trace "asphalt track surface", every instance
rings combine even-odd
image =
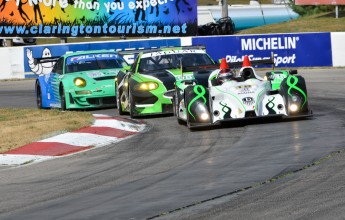
[[[252,122],[244,124],[233,124],[213,129],[190,132],[185,126],[179,125],[174,117],[144,118],[150,130],[119,143],[73,155],[17,168],[0,168],[0,219],[158,219],[343,219],[345,215],[345,153],[345,125],[344,121],[345,101],[345,69],[312,69],[298,71],[306,79],[310,106],[313,110],[314,118],[306,120],[275,122]],[[35,101],[33,92],[34,82],[30,81],[0,82],[0,107],[35,107]],[[105,109],[92,112],[117,116],[116,109]]]

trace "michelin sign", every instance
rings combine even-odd
[[[332,66],[331,41],[330,33],[307,33],[305,34],[291,34],[257,35],[252,35],[217,37],[207,37],[193,38],[192,45],[205,45],[208,53],[216,60],[226,57],[227,62],[235,62],[242,61],[244,55],[249,55],[250,60],[265,59],[270,58],[272,52],[274,53],[275,67],[304,67],[327,66]]]

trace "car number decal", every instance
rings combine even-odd
[[[192,74],[182,74],[184,75],[179,75],[175,76],[176,78],[176,80],[190,80],[194,79],[194,75]]]
[[[89,72],[91,73],[87,73],[87,76],[91,78],[101,77],[105,75],[103,72]]]
[[[161,51],[149,53],[146,53],[141,56],[141,58],[144,58],[158,56],[170,54],[185,54],[198,53],[205,54],[205,51],[201,50],[171,50],[167,51]]]

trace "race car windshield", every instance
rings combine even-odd
[[[168,69],[177,69],[181,68],[181,63],[183,67],[200,66],[213,64],[213,61],[206,55],[208,54],[196,53],[190,54],[184,53],[186,54],[165,54],[149,57],[142,58],[140,61],[139,67],[139,71],[141,72],[154,71]]]
[[[108,69],[121,68],[127,65],[124,59],[119,56],[116,54],[89,54],[87,55],[82,55],[70,57],[69,56],[66,60],[66,73],[70,73],[77,72],[93,70]]]

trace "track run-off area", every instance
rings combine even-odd
[[[178,124],[176,119],[172,116],[141,118],[147,125],[147,129],[123,141],[68,156],[23,166],[15,167],[1,166],[0,171],[0,219],[46,219],[165,219],[316,219],[341,219],[345,214],[345,137],[345,69],[302,69],[298,71],[306,80],[310,107],[315,115],[311,118],[304,120],[274,121],[259,121],[231,124],[220,127],[191,131],[185,126]],[[34,80],[0,82],[0,107],[35,107]],[[118,116],[117,109],[92,110],[92,113],[126,118],[130,116]]]

